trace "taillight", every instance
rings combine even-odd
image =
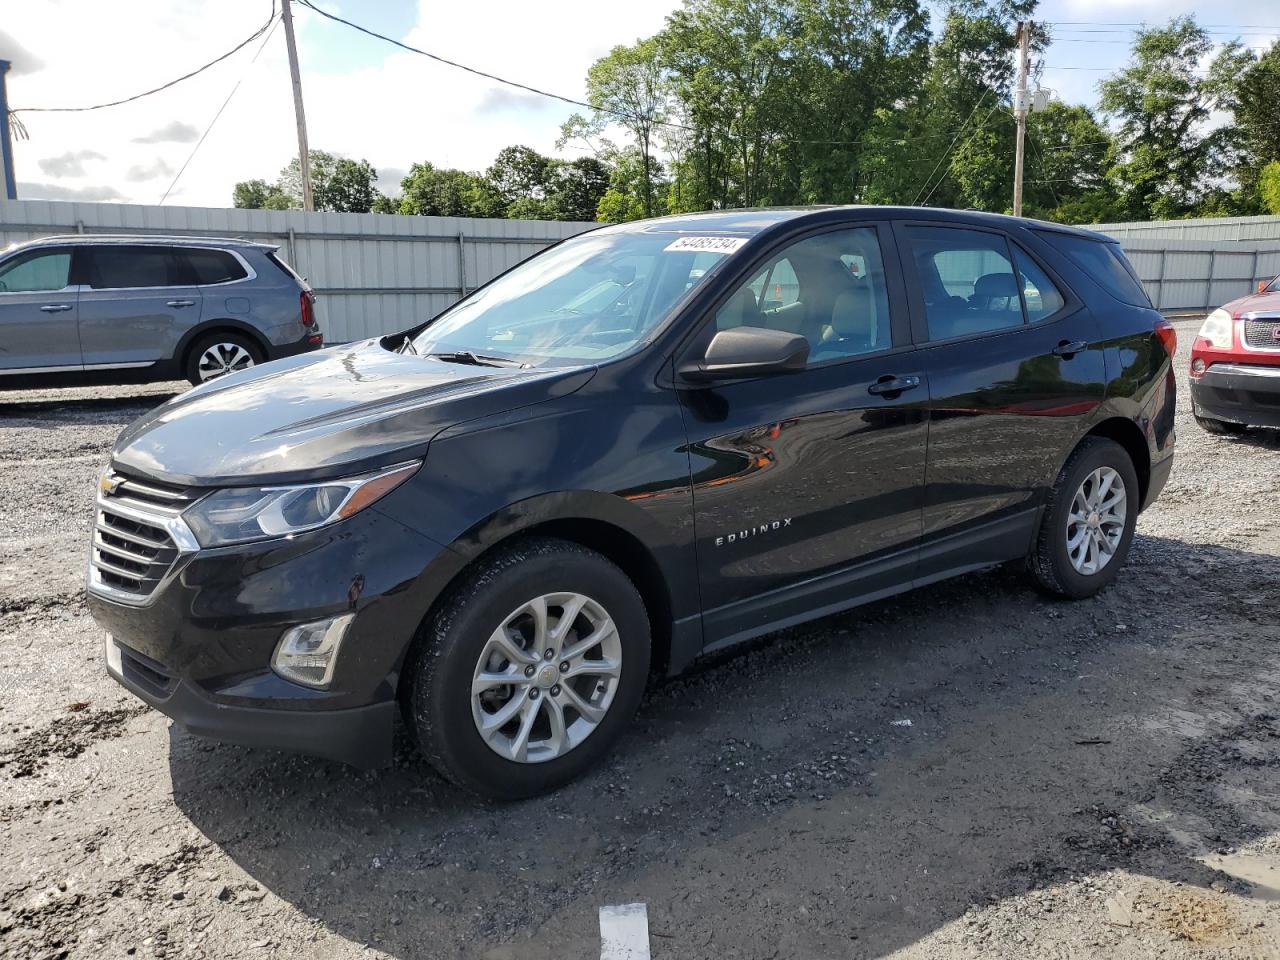
[[[309,290],[303,290],[300,295],[301,321],[303,326],[309,328],[314,327],[316,324],[314,309],[315,295]]]
[[[1177,350],[1177,333],[1173,325],[1169,320],[1162,318],[1155,323],[1154,331],[1161,342],[1168,356],[1173,358]]]

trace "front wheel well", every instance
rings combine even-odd
[[[601,554],[619,567],[635,586],[645,606],[651,629],[650,671],[665,673],[670,661],[673,617],[669,591],[664,577],[654,557],[639,539],[625,529],[605,521],[586,518],[564,518],[539,523],[523,529],[490,545],[454,574],[432,603],[415,635],[414,647],[443,604],[450,602],[459,584],[497,549],[525,537],[551,537],[575,543]],[[402,669],[397,697],[403,702],[404,685],[410,670]],[[413,659],[412,647],[407,662]]]
[[[200,343],[212,335],[236,334],[249,340],[257,347],[265,361],[269,354],[269,345],[263,336],[251,328],[224,322],[214,321],[210,324],[196,329],[189,333],[184,344],[178,352],[177,362],[181,371],[186,372],[192,358],[193,352]]]
[[[1129,455],[1137,474],[1140,493],[1140,503],[1145,503],[1149,488],[1151,467],[1150,462],[1150,455],[1146,439],[1140,428],[1132,420],[1122,417],[1113,417],[1102,422],[1092,428],[1087,435],[1107,438],[1123,447]]]

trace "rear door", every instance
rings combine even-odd
[[[79,329],[86,369],[143,366],[172,357],[183,334],[199,322],[202,308],[201,289],[195,285],[182,249],[157,245],[99,244],[85,246],[81,279],[84,285],[81,293]]]
[[[0,374],[75,371],[81,368],[81,352],[77,328],[77,290],[71,283],[72,247],[43,247],[16,255],[0,265]]]
[[[1003,232],[950,223],[898,223],[895,228],[908,274],[913,332],[928,379],[930,424],[920,577],[960,566],[976,567],[1022,555],[1028,547],[1049,482],[1105,393],[1104,355],[1091,314],[1062,281],[1021,244]]]
[[[911,580],[920,530],[927,427],[927,394],[920,363],[910,345],[900,271],[887,226],[865,222],[819,233],[783,246],[760,263],[724,299],[695,339],[691,353],[703,348],[715,332],[748,324],[799,333],[810,341],[810,362],[804,371],[681,391],[691,461],[697,550],[706,636],[711,647],[755,634],[824,609],[839,609],[861,596]],[[901,389],[884,389],[896,377]]]

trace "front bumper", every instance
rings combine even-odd
[[[454,554],[373,508],[330,527],[288,539],[183,554],[149,597],[129,602],[104,594],[90,582],[87,605],[98,624],[108,633],[108,672],[134,694],[196,734],[232,742],[307,752],[363,767],[382,766],[390,760],[399,673],[410,644],[433,598],[460,564]],[[355,614],[339,651],[332,683],[322,691],[281,679],[270,667],[272,654],[286,629],[354,610]]]
[[[1214,362],[1200,377],[1190,378],[1190,390],[1194,413],[1200,417],[1255,426],[1280,427],[1280,366],[1239,363]]]

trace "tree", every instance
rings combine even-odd
[[[605,163],[595,157],[582,157],[569,162],[557,161],[549,171],[545,211],[551,219],[570,221],[591,221],[596,219],[600,203],[610,185],[610,169]]]
[[[418,215],[483,217],[493,215],[486,202],[485,185],[477,175],[457,169],[438,168],[428,162],[413,164],[408,175],[401,181],[402,195],[397,212],[407,215]]]
[[[291,198],[276,184],[269,184],[262,178],[236,183],[233,189],[233,204],[236,208],[253,209],[284,210],[295,206]]]
[[[1280,41],[1276,41],[1241,75],[1236,91],[1234,117],[1242,153],[1237,170],[1237,177],[1245,191],[1252,191],[1262,172],[1271,163],[1280,159],[1280,84]]]
[[[1227,44],[1213,59],[1206,77],[1199,74],[1200,65],[1214,48],[1209,35],[1188,16],[1172,20],[1166,28],[1139,31],[1134,44],[1133,64],[1099,83],[1100,104],[1117,125],[1117,160],[1109,175],[1121,196],[1126,215],[1135,219],[1167,219],[1190,215],[1229,170],[1224,156],[1235,136],[1234,128],[1210,128],[1208,122],[1214,109],[1231,109],[1235,100],[1234,77],[1251,55],[1236,44]]]
[[[641,200],[646,216],[653,216],[655,201],[653,170],[654,129],[664,121],[669,96],[668,87],[659,58],[659,45],[653,38],[629,46],[618,45],[589,68],[586,81],[588,100],[597,108],[589,122],[577,115],[568,122],[598,132],[611,124],[622,126],[634,136],[640,152],[642,165]]]
[[[1265,210],[1269,213],[1275,215],[1280,215],[1280,160],[1273,160],[1266,164],[1259,173],[1259,193]]]

